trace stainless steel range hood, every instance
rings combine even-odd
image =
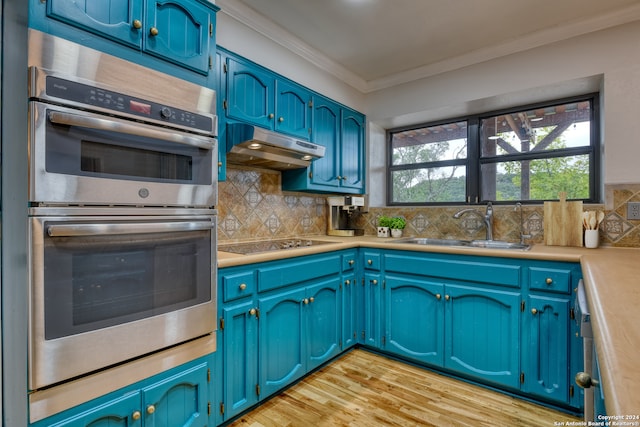
[[[324,146],[301,140],[251,125],[240,123],[228,124],[227,131],[227,163],[247,165],[279,170],[283,170],[304,168],[310,165],[311,161],[323,157],[325,152]]]

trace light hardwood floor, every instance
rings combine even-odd
[[[488,426],[492,427],[531,426],[539,427],[560,425],[569,421],[580,421],[578,418],[496,392],[450,378],[362,350],[353,350],[229,425],[235,427],[334,427],[340,426],[359,427],[394,426]]]

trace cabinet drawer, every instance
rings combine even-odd
[[[294,258],[285,262],[258,268],[257,274],[258,280],[258,288],[259,292],[263,292],[299,283],[304,283],[308,281],[323,277],[340,273],[341,265],[341,257],[337,255],[329,255],[331,256],[313,257],[307,257],[299,259]]]
[[[379,253],[369,252],[364,252],[364,268],[367,270],[371,270],[380,271],[381,267],[381,261],[382,257]]]
[[[252,295],[256,290],[256,283],[254,271],[248,271],[244,272],[240,272],[221,275],[223,294],[223,301],[226,302]]]
[[[425,276],[445,279],[470,281],[478,283],[519,288],[521,284],[521,272],[522,268],[518,265],[499,260],[488,262],[483,262],[480,257],[466,260],[432,256],[420,256],[385,254],[385,267],[387,272],[392,272]]]
[[[556,269],[548,268],[530,267],[530,289],[536,290],[567,293],[570,291],[571,277],[571,269]]]
[[[343,272],[350,271],[354,270],[356,266],[356,255],[355,251],[351,251],[351,252],[344,253],[342,256],[342,270]]]

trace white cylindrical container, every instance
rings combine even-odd
[[[599,230],[587,229],[586,231],[585,229],[584,240],[584,246],[587,248],[597,248],[599,245]]]

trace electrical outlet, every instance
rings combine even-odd
[[[627,219],[634,220],[640,220],[640,202],[628,202],[627,205]]]

